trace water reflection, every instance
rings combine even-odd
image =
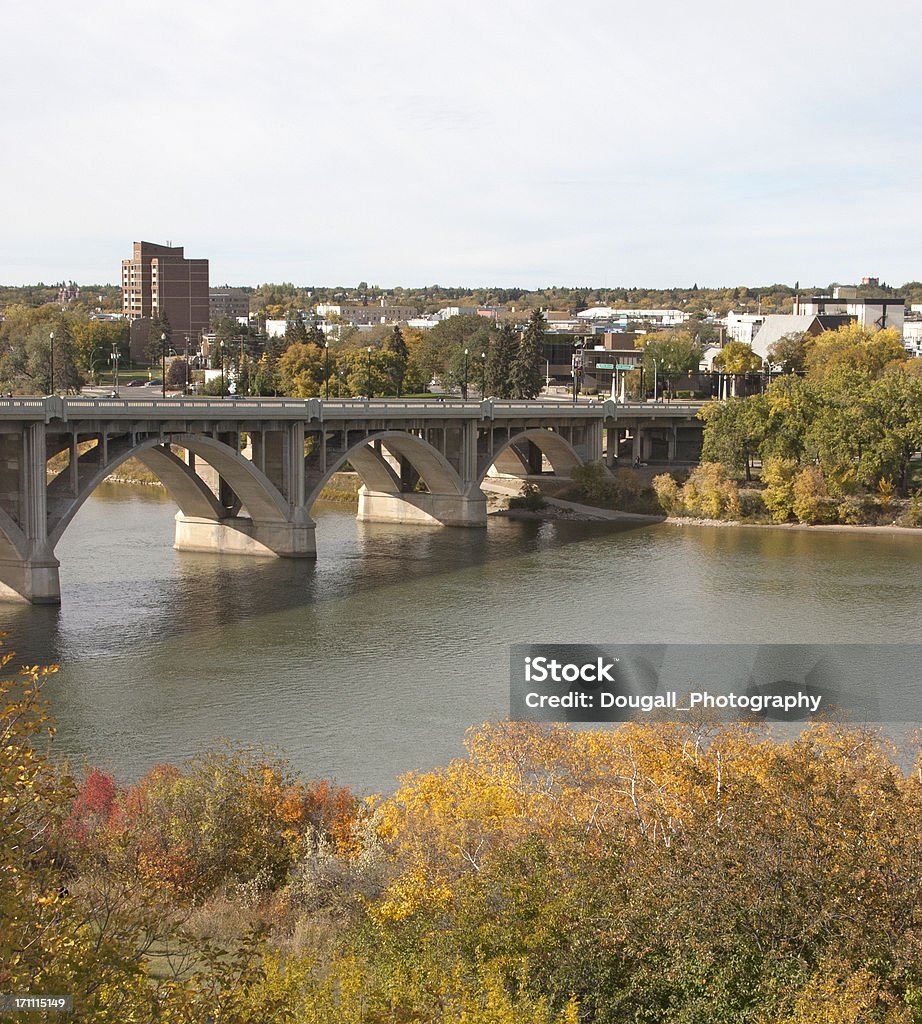
[[[363,789],[388,789],[401,772],[435,765],[460,752],[465,728],[508,711],[508,644],[514,643],[915,641],[922,596],[919,537],[654,526],[630,530],[605,524],[492,521],[486,531],[356,523],[350,510],[335,506],[318,509],[318,561],[255,559],[174,552],[172,548],[174,505],[155,490],[103,486],[83,507],[59,547],[64,604],[58,609],[6,604],[0,614],[21,662],[60,661],[64,667],[48,688],[59,723],[58,750],[108,766],[128,778],[156,763],[191,754],[219,737],[284,748],[301,773],[333,775]]]

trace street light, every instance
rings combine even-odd
[[[325,356],[324,373],[325,387],[325,398],[329,400],[329,386],[330,382],[329,373],[329,341],[327,339],[324,344]]]
[[[166,384],[165,380],[166,376],[166,365],[165,361],[166,357],[166,347],[167,337],[164,331],[161,335],[162,374],[161,385],[162,383],[162,396],[165,400],[166,394]]]
[[[118,380],[120,353],[117,342],[113,342],[112,347],[112,352],[110,353],[109,360],[113,367],[114,371],[114,382],[113,397],[118,397]]]
[[[224,358],[224,342],[223,338],[219,343],[221,378],[221,386],[220,395],[223,399],[225,392]]]
[[[481,399],[485,399],[485,371],[486,353],[482,351],[481,356]]]
[[[463,369],[462,392],[462,400],[466,402],[468,395],[468,385],[467,380],[469,348],[464,348]]]
[[[366,399],[369,400],[372,396],[371,362],[372,347],[368,345],[367,352],[367,388]]]
[[[49,394],[54,394],[54,333],[53,331],[49,333],[50,345],[50,383],[48,391]]]

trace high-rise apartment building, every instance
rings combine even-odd
[[[152,316],[166,316],[171,326],[173,346],[182,352],[186,337],[196,350],[203,330],[208,328],[210,317],[209,292],[209,268],[207,259],[185,259],[183,247],[171,247],[143,241],[134,243],[132,258],[122,262],[123,313],[131,320],[131,348],[133,357],[140,357],[147,343],[149,321]]]

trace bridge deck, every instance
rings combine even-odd
[[[695,418],[702,403],[618,403],[610,401],[574,405],[566,402],[500,401],[467,402],[423,400],[336,400],[277,398],[135,398],[59,397],[0,397],[0,421],[73,421],[103,418],[115,420],[238,419],[322,422],[364,419],[381,419],[494,420],[527,418],[615,421],[619,419],[639,416],[660,419]]]

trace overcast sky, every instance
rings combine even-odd
[[[914,0],[859,4],[849,0],[646,2],[457,0],[181,2],[33,1],[5,5],[0,65],[3,153],[0,163],[0,284],[47,281],[115,282],[134,239],[182,244],[188,257],[209,258],[212,283],[399,284],[666,286],[849,282],[870,274],[897,285],[922,276],[921,6]]]

